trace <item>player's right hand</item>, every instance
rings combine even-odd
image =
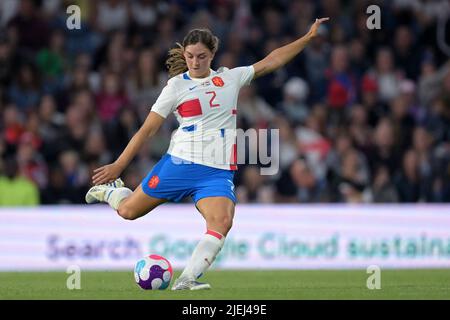
[[[111,182],[118,178],[123,170],[115,163],[113,163],[94,169],[94,174],[92,178],[93,185],[97,185]]]

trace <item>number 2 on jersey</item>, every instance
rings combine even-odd
[[[210,92],[206,92],[206,94],[212,94],[212,96],[210,100],[210,106],[211,108],[218,107],[221,105],[217,103],[214,103],[214,99],[216,98],[216,92],[214,91],[208,91]]]

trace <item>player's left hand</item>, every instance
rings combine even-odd
[[[315,21],[311,27],[308,33],[308,35],[311,37],[309,38],[313,38],[317,36],[318,29],[322,23],[329,20],[329,17],[325,17],[327,18],[319,18],[315,20]]]

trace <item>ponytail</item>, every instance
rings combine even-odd
[[[179,43],[176,43],[177,47],[170,49],[168,53],[168,57],[166,61],[166,66],[168,70],[169,76],[169,78],[171,78],[182,73],[183,73],[188,70],[188,69],[184,56],[183,52],[184,50],[183,46]]]

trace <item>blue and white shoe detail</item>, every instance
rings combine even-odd
[[[106,191],[110,190],[112,192],[114,188],[119,188],[124,187],[124,182],[119,178],[112,182],[95,186],[91,187],[87,193],[86,194],[85,199],[86,203],[90,204],[103,202],[105,201],[105,197]]]

